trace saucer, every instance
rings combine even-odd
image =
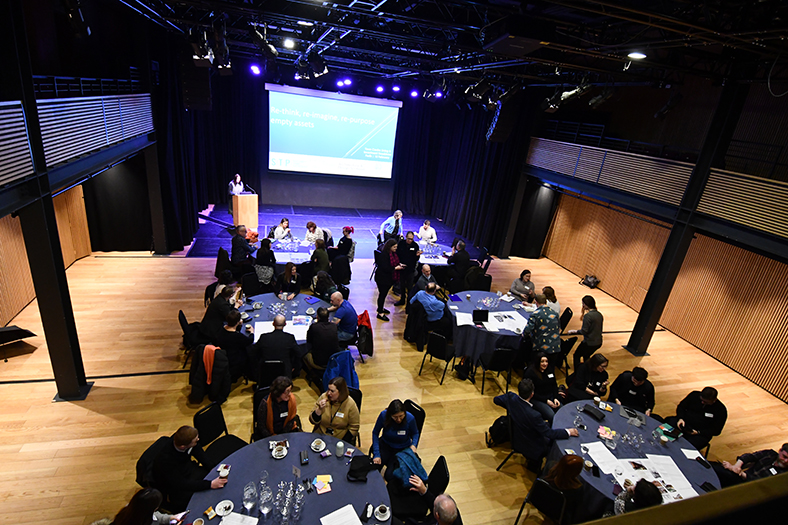
[[[306,310],[306,314],[309,315],[313,315],[315,312],[314,308],[309,308]]]
[[[390,518],[391,514],[390,508],[387,507],[387,510],[385,514],[381,514],[379,511],[378,507],[376,507],[374,513],[375,518],[379,521],[384,522],[388,520]]]
[[[230,514],[234,508],[234,503],[230,500],[223,500],[216,505],[215,510],[216,514],[223,517]]]
[[[275,459],[282,459],[287,456],[288,450],[286,447],[279,445],[281,446],[276,446],[272,451],[272,457]]]
[[[253,308],[253,309],[258,310],[262,308],[263,307],[263,303],[260,302],[256,302],[252,304]]]
[[[321,452],[326,448],[326,444],[323,440],[319,439],[315,439],[312,443],[310,447],[314,452]]]
[[[246,320],[250,318],[250,316],[247,312],[243,312],[241,315],[242,320]]]

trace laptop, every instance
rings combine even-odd
[[[473,310],[472,315],[472,319],[474,324],[481,324],[488,321],[489,314],[489,310]]]
[[[636,421],[635,426],[640,426],[646,422],[644,415],[624,406],[625,405],[620,405],[619,410],[621,416],[628,419],[632,419]]]

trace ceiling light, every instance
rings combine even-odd
[[[628,53],[628,58],[635,60],[640,60],[644,59],[648,56],[647,55],[641,52],[635,51]]]
[[[593,109],[596,109],[603,104],[614,95],[614,90],[610,88],[606,88],[603,92],[594,97],[590,100],[588,105]]]
[[[261,70],[259,65],[255,64],[253,64],[250,66],[250,70],[253,75],[258,76],[261,74]]]
[[[288,49],[293,49],[295,46],[295,41],[289,38],[286,38],[283,43],[284,47]]]
[[[297,24],[303,26],[307,27],[311,27],[315,24],[314,23],[307,21],[306,21],[300,20],[302,21],[298,21]]]
[[[392,91],[397,92],[398,92],[400,91],[400,87],[396,85],[392,87]]]
[[[344,84],[343,80],[338,80],[336,84],[337,84],[338,87],[343,87],[344,85]]]
[[[410,96],[414,98],[418,97],[419,95],[418,91],[414,89],[414,90],[411,91]]]
[[[384,91],[384,87],[382,85],[378,85],[376,88],[376,90],[378,93],[382,93]]]
[[[344,80],[344,85],[347,86],[351,85],[352,83],[351,78],[350,80],[349,78]]]

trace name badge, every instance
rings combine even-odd
[[[288,412],[282,412],[279,417],[282,418],[286,418],[288,416]]]
[[[636,392],[635,392],[631,390],[629,392],[630,395],[637,395]]]
[[[406,430],[399,430],[397,433],[397,435],[404,436],[406,435]]]
[[[710,413],[705,413],[705,417],[709,418],[713,418],[714,416],[714,414]]]
[[[548,374],[547,377],[550,378],[554,378],[554,374],[550,373],[552,374]]]
[[[772,468],[769,469],[769,472],[773,475],[777,475],[777,473],[776,469],[772,467]]]
[[[342,412],[337,412],[335,417],[344,418],[344,413]]]

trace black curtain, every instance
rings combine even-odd
[[[479,107],[461,109],[455,104],[406,103],[402,111],[395,152],[394,173],[395,189],[393,207],[410,213],[427,214],[441,218],[445,223],[476,246],[485,246],[494,254],[502,248],[519,176],[525,157],[540,98],[534,91],[528,91],[529,99],[519,111],[518,122],[508,139],[502,143],[487,143],[486,134],[492,115]]]

